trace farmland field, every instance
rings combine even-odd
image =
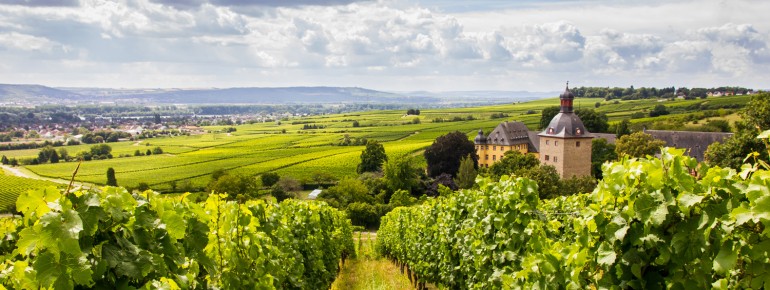
[[[0,169],[0,212],[6,211],[11,206],[15,206],[16,200],[20,193],[24,192],[31,189],[36,189],[51,186],[60,186],[62,185],[51,182],[14,176],[3,174],[2,169]]]
[[[115,169],[119,186],[134,187],[143,182],[149,184],[154,190],[165,192],[188,190],[201,191],[209,181],[211,173],[218,169],[254,177],[265,172],[274,172],[308,182],[317,172],[325,172],[337,178],[353,177],[364,145],[340,146],[343,140],[373,139],[382,142],[390,158],[406,155],[416,156],[418,164],[423,162],[420,152],[430,145],[435,138],[456,130],[465,133],[471,138],[481,129],[488,132],[502,121],[523,121],[531,130],[536,130],[540,120],[540,111],[545,107],[559,105],[557,98],[529,102],[479,107],[423,110],[419,116],[405,115],[404,110],[374,111],[286,119],[278,122],[237,125],[235,133],[210,133],[200,135],[146,139],[140,142],[109,143],[116,158],[83,162],[75,180],[98,184],[106,183],[106,170],[111,167]],[[694,100],[654,100],[606,101],[602,99],[579,98],[575,100],[575,108],[593,108],[608,115],[610,123],[619,121],[636,112],[647,112],[660,103],[666,105],[673,114],[660,117],[634,119],[630,122],[651,122],[722,106],[743,107],[749,98],[745,95]],[[54,164],[30,165],[25,168],[39,175],[52,178],[69,179],[78,165],[72,161]],[[38,150],[0,151],[9,158],[34,158]],[[145,156],[132,156],[136,150],[142,152],[157,147],[163,148],[164,154]],[[65,146],[71,156],[88,149],[91,145]],[[215,132],[225,128],[221,126],[212,126],[205,129]],[[491,119],[492,114],[504,113],[508,117]],[[306,125],[318,125],[320,129],[302,129]],[[353,128],[353,121],[357,121],[361,125]]]

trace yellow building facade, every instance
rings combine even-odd
[[[487,136],[484,135],[483,130],[480,130],[474,141],[476,152],[479,158],[478,162],[480,167],[489,167],[495,162],[503,158],[506,152],[515,150],[525,154],[529,153],[538,156],[535,144],[533,144],[530,137],[534,132],[529,131],[523,123],[519,122],[509,122],[507,121],[500,124]]]

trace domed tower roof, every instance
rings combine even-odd
[[[487,142],[487,137],[484,135],[483,130],[479,129],[478,134],[475,138],[474,141],[475,144],[486,144]]]
[[[568,84],[564,91],[560,96],[561,108],[560,113],[555,116],[544,130],[538,135],[541,136],[545,136],[567,138],[591,138],[582,121],[573,111],[573,101],[575,97],[569,89]]]
[[[561,107],[560,112],[563,113],[569,113],[573,112],[573,101],[575,97],[571,91],[569,90],[568,83],[569,85],[568,81],[565,90],[560,96]]]

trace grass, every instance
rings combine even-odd
[[[371,290],[380,289],[384,290],[399,289],[414,289],[406,275],[401,273],[399,268],[388,260],[378,256],[373,248],[376,241],[376,236],[372,233],[364,232],[354,234],[356,240],[357,258],[348,260],[342,268],[331,288],[333,290],[355,290],[362,289]]]

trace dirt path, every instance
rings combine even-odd
[[[61,179],[55,178],[44,177],[37,174],[23,167],[13,167],[5,165],[0,165],[6,172],[16,176],[33,179],[42,180],[63,184],[69,184],[70,180]],[[73,187],[88,188],[98,188],[99,186],[94,184],[81,182],[75,181],[77,182],[73,182]]]

